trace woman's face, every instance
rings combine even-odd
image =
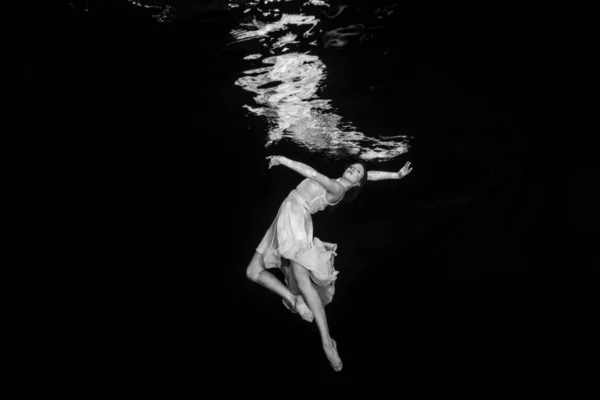
[[[349,167],[346,170],[343,175],[345,178],[354,183],[359,183],[362,178],[363,177],[365,172],[363,166],[360,164],[354,164]]]

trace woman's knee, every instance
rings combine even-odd
[[[255,253],[253,257],[246,270],[246,275],[248,279],[254,282],[256,282],[259,278],[260,273],[264,270],[264,266],[262,265],[260,257],[261,256],[259,253]]]

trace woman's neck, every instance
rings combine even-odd
[[[344,187],[346,191],[351,188],[355,185],[354,183],[350,181],[346,178],[342,176],[343,177],[338,178],[337,181],[344,186]]]

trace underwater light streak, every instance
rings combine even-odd
[[[234,84],[254,94],[255,105],[243,105],[251,113],[265,118],[269,125],[266,146],[272,145],[285,137],[302,147],[335,158],[344,158],[351,154],[367,161],[382,161],[394,158],[408,151],[408,136],[379,137],[367,136],[357,131],[351,124],[342,122],[342,117],[334,113],[331,100],[319,98],[318,93],[326,76],[326,67],[319,57],[309,52],[301,52],[297,50],[304,38],[313,46],[320,42],[323,48],[339,48],[349,43],[347,38],[361,35],[361,41],[368,40],[374,33],[366,32],[363,25],[351,25],[318,33],[319,18],[298,14],[282,14],[279,20],[267,23],[259,21],[254,16],[250,22],[240,23],[239,27],[230,32],[235,41],[229,44],[239,43],[254,39],[261,39],[256,43],[264,49],[264,55],[258,54],[254,48],[253,53],[244,57],[253,67],[243,72],[244,76],[237,79]],[[291,26],[309,25],[310,29],[304,32],[285,32]],[[325,15],[330,18],[339,15],[345,7],[341,7],[335,16]],[[296,50],[290,52],[290,46]]]
[[[250,112],[267,118],[271,124],[266,147],[286,137],[303,147],[324,152],[333,157],[350,154],[356,155],[365,160],[383,160],[393,158],[408,151],[406,136],[401,135],[393,137],[381,138],[368,137],[347,125],[345,130],[340,129],[342,118],[331,111],[331,100],[318,99],[317,92],[325,76],[325,66],[317,56],[300,53],[290,53],[264,58],[262,62],[273,66],[252,69],[245,72],[246,76],[239,78],[234,84],[257,94],[254,98],[259,107],[245,106]]]

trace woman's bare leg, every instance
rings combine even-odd
[[[305,321],[310,322],[314,321],[314,315],[306,303],[303,296],[300,294],[298,285],[296,280],[294,274],[291,269],[291,266],[287,266],[284,271],[290,288],[292,292],[296,297],[295,309],[301,316]]]
[[[313,313],[320,333],[323,347],[325,354],[334,370],[339,371],[342,369],[342,362],[337,352],[336,343],[330,336],[327,322],[324,307],[318,294],[311,283],[308,270],[298,264],[292,262],[292,271],[301,293],[310,309]]]
[[[260,253],[256,252],[255,253],[250,263],[247,268],[246,272],[248,279],[272,291],[282,297],[287,304],[295,310],[305,320],[311,322],[313,318],[312,312],[310,310],[306,305],[300,295],[295,295],[274,275],[267,270],[264,266],[264,262]]]

